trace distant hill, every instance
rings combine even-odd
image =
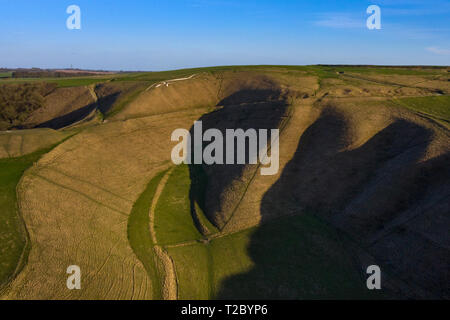
[[[117,73],[115,72],[99,70],[93,70],[71,69],[45,69],[33,68],[31,69],[20,69],[12,70],[12,78],[50,78],[73,77],[87,76],[100,75],[107,75]]]

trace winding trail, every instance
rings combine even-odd
[[[178,294],[178,290],[176,273],[175,268],[173,261],[164,248],[158,245],[155,231],[154,226],[155,211],[158,201],[167,182],[169,177],[173,170],[173,169],[168,170],[164,176],[161,180],[157,188],[150,207],[149,216],[149,225],[151,237],[154,244],[154,250],[157,263],[161,270],[163,275],[162,287],[163,289],[162,295],[164,300],[177,300]]]

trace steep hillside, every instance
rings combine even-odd
[[[59,88],[45,95],[44,106],[35,110],[28,119],[28,125],[55,128],[1,133],[0,157],[12,157],[26,154],[72,133],[78,133],[41,157],[24,175],[17,186],[18,205],[29,234],[31,249],[22,271],[2,290],[2,299],[136,299],[269,298],[307,299],[316,298],[449,298],[449,206],[450,174],[448,166],[450,151],[446,89],[441,71],[344,69],[332,66],[304,67],[262,67],[216,68],[161,73],[137,74],[86,87]],[[269,176],[260,175],[261,165],[173,165],[171,133],[180,128],[193,131],[193,122],[202,120],[204,130],[217,127],[223,134],[226,129],[279,129],[279,173]],[[383,271],[383,292],[368,292],[365,286],[366,267],[376,263]],[[83,271],[84,290],[68,291],[65,284],[67,265],[79,265]],[[61,129],[100,111],[105,118],[73,129]],[[416,83],[429,80],[426,87]]]

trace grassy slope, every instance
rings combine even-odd
[[[202,243],[198,242],[187,246],[170,247],[166,248],[175,263],[177,278],[179,299],[240,298],[244,299],[293,297],[302,299],[309,298],[368,298],[379,297],[367,291],[364,280],[355,268],[352,258],[335,231],[312,215],[304,215],[292,217],[286,217],[264,225]],[[193,229],[194,225],[188,210],[190,205],[188,195],[189,177],[185,165],[176,168],[173,174],[168,181],[158,204],[157,215],[159,223],[157,232],[158,240],[173,244],[191,239],[198,239],[201,235]]]
[[[121,112],[124,108],[141,94],[146,88],[146,86],[141,86],[119,98],[117,101],[115,101],[110,110],[105,114],[105,118],[107,119],[112,117],[116,115]],[[147,85],[148,85],[148,82],[142,82]]]
[[[365,280],[354,266],[350,253],[345,250],[337,233],[312,215],[303,215],[283,218],[265,225],[213,240],[208,244],[197,244],[190,246],[169,248],[169,252],[176,266],[180,299],[282,299],[287,297],[298,299],[330,299],[338,297],[343,299],[350,298],[360,299],[381,298],[379,293],[369,292],[365,286]]]
[[[153,295],[154,299],[161,299],[161,285],[158,280],[159,276],[155,260],[153,249],[154,244],[150,232],[149,210],[158,185],[166,172],[161,172],[150,181],[145,190],[135,203],[130,214],[128,221],[128,230],[127,228],[129,242],[134,252],[145,268],[152,282]]]
[[[212,241],[211,248],[213,259],[212,267],[214,271],[214,292],[216,298],[259,299],[273,298],[278,299],[288,298],[303,299],[360,298],[377,297],[369,293],[365,285],[365,281],[354,266],[350,253],[346,251],[335,231],[323,223],[312,215],[305,214],[300,216],[285,217],[267,224]]]
[[[28,168],[44,154],[51,150],[52,148],[41,150],[28,155],[17,158],[4,159],[0,159],[0,192],[0,206],[1,210],[0,215],[0,252],[1,256],[0,265],[0,287],[6,283],[15,272],[17,266],[20,261],[26,242],[26,232],[20,217],[18,216],[16,188],[24,172]]]
[[[393,101],[401,106],[405,107],[414,111],[426,114],[430,116],[439,120],[443,120],[450,123],[450,96],[430,96],[428,97],[422,97],[406,98],[394,99]]]
[[[180,298],[225,297],[234,292],[242,296],[255,298],[255,294],[271,288],[272,298],[283,292],[295,292],[298,297],[325,297],[331,294],[340,293],[351,297],[364,295],[366,291],[361,291],[360,282],[344,252],[336,259],[330,259],[323,250],[328,242],[337,240],[333,231],[322,225],[311,216],[304,216],[281,219],[275,223],[214,240],[209,244],[198,244],[186,247],[170,248],[169,252],[177,265],[185,267],[177,270]],[[172,174],[158,204],[156,220],[156,229],[158,240],[161,244],[166,244],[202,238],[192,221],[189,206],[189,177],[185,169],[179,169]],[[15,187],[25,169],[34,162],[30,155],[14,160],[0,160],[0,204],[2,208],[9,208],[1,213],[7,223],[0,226],[2,262],[0,260],[0,284],[2,279],[4,262],[2,255],[13,247],[10,239],[19,239],[20,233],[10,235],[1,228],[19,223],[12,218],[11,212],[16,212]],[[131,246],[143,263],[151,265],[152,259],[146,254],[149,248],[147,224],[148,210],[157,180],[152,180],[147,189],[135,205],[129,221],[129,237]],[[262,67],[220,67],[218,68],[190,69],[156,73],[142,73],[118,77],[115,81],[145,81],[156,82],[168,79],[187,76],[197,72],[219,72],[225,70],[257,69]],[[404,106],[423,112],[448,119],[448,97],[404,98]],[[336,76],[336,68],[310,66],[312,67],[284,67],[293,70],[303,70],[323,78]],[[84,85],[105,80],[103,79],[61,79],[55,80],[62,86]],[[292,257],[292,261],[284,261],[283,265],[272,266],[273,261],[287,256]],[[252,243],[257,243],[259,247],[264,249],[249,252]],[[318,236],[321,241],[311,240],[308,235]],[[247,274],[237,282],[233,276]],[[277,288],[278,283],[286,283],[287,288]],[[327,281],[327,289],[317,288],[323,285],[323,280]],[[435,99],[430,107],[427,99]],[[225,282],[227,291],[221,291]],[[382,72],[394,72],[389,69]],[[355,67],[348,71],[356,71]],[[408,70],[401,72],[415,72]]]
[[[211,265],[211,251],[209,245],[197,243],[189,246],[169,248],[166,250],[174,262],[176,272],[178,288],[178,299],[182,300],[189,299],[195,300],[204,299],[204,300],[213,298],[214,294],[212,288],[212,273],[213,271]]]
[[[189,196],[190,182],[189,171],[187,166],[177,166],[171,174],[157,204],[155,211],[155,221],[154,226],[158,244],[165,245],[200,239],[203,237],[194,224],[191,213]]]
[[[0,249],[1,258],[0,263],[0,289],[13,277],[22,269],[25,264],[29,248],[25,247],[27,243],[27,236],[26,226],[24,225],[18,209],[17,187],[19,182],[25,171],[41,158],[45,154],[49,152],[54,148],[79,132],[78,130],[69,130],[66,135],[60,136],[59,142],[47,142],[42,143],[41,149],[19,157],[0,159],[0,207],[2,210],[0,212]],[[41,139],[45,141],[45,137]]]
[[[364,74],[392,75],[411,75],[422,76],[439,74],[440,69],[425,69],[409,68],[387,67],[369,67],[347,66],[334,66],[332,67],[322,67],[338,72],[352,72]]]

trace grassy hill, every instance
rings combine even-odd
[[[0,188],[0,194],[6,211],[2,212],[1,251],[8,257],[0,267],[0,280],[6,285],[1,298],[36,299],[252,299],[313,299],[444,298],[449,297],[448,218],[450,136],[448,130],[450,85],[447,67],[301,66],[229,66],[169,71],[103,75],[72,78],[0,79],[3,106],[5,129],[22,125],[28,128],[0,134]],[[280,170],[275,176],[260,176],[260,165],[220,165],[173,166],[170,159],[173,143],[170,139],[172,131],[179,128],[191,129],[195,120],[202,120],[206,128],[280,128]],[[79,291],[66,291],[66,267],[74,264],[81,266],[86,287]],[[378,264],[383,269],[383,291],[369,292],[365,286],[367,265]],[[30,250],[25,249],[21,216],[29,233]],[[59,141],[63,141],[56,148],[46,149]]]

